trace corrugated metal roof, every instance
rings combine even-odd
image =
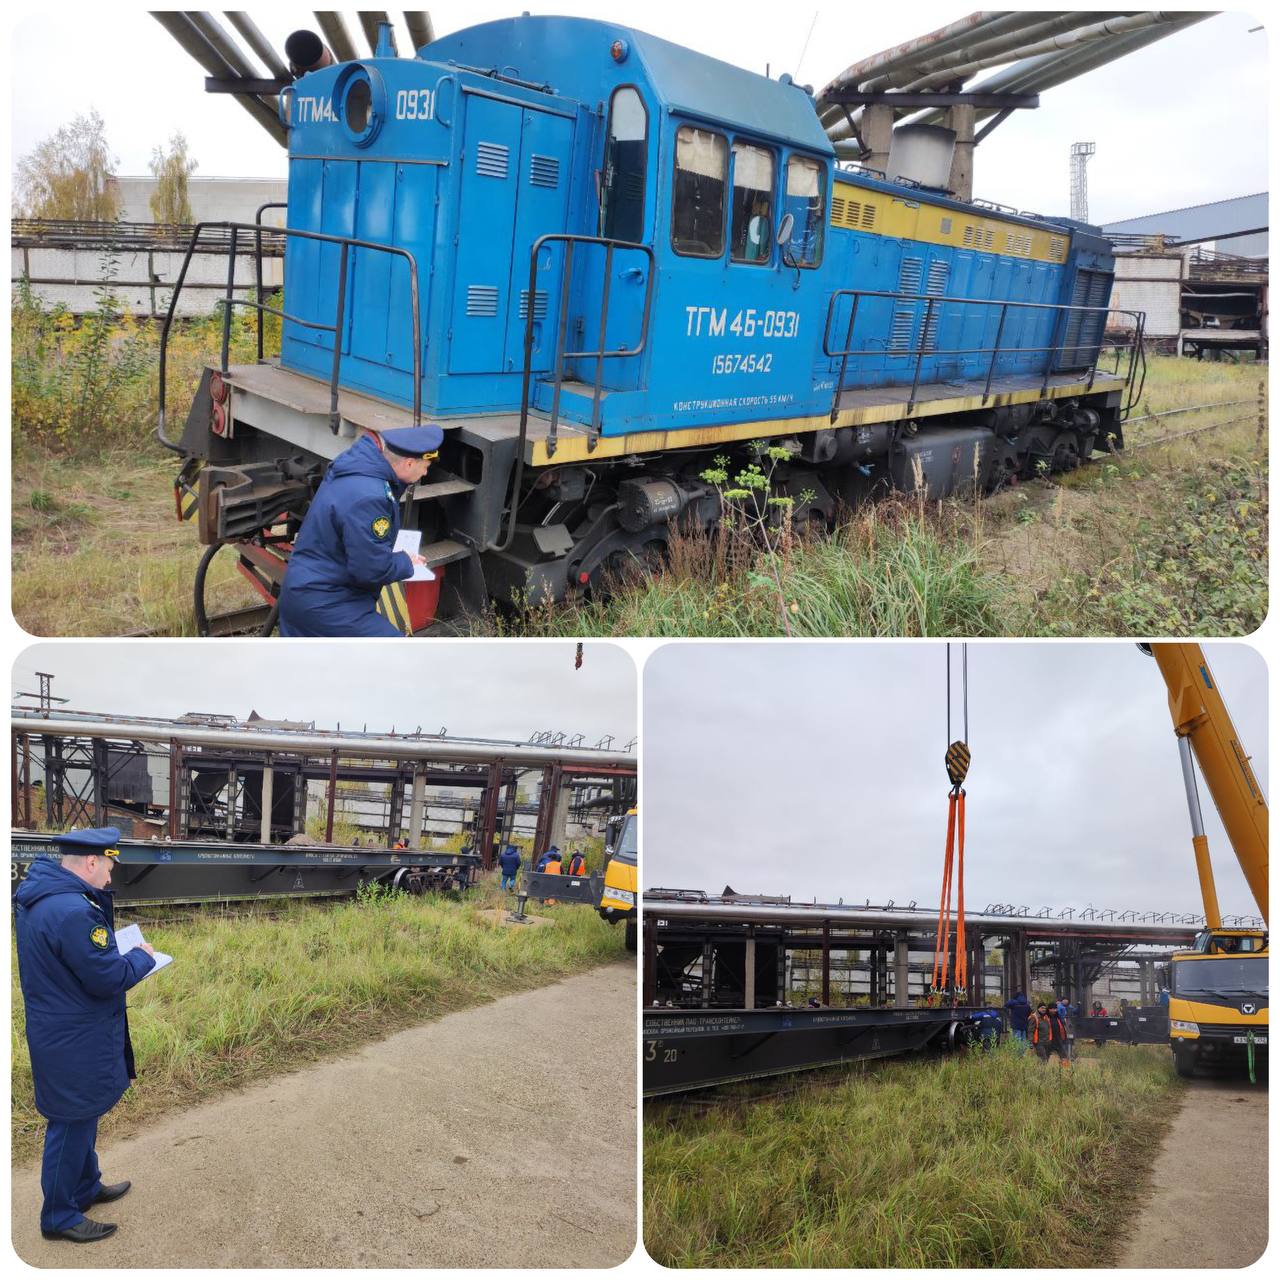
[[[1106,223],[1102,229],[1108,233],[1166,233],[1177,239],[1226,234],[1268,226],[1268,193],[1262,192]]]

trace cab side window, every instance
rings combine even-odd
[[[772,247],[773,205],[775,182],[775,162],[773,153],[764,148],[736,140],[733,145],[733,185],[731,209],[731,259],[736,262],[764,264],[770,260]]]
[[[786,186],[782,214],[791,213],[794,221],[791,237],[784,249],[798,267],[817,267],[822,261],[825,224],[825,166],[818,161],[804,156],[792,155],[788,160]]]
[[[611,100],[600,197],[600,235],[606,238],[634,242],[642,241],[647,159],[647,111],[636,89],[622,86],[615,91]]]
[[[724,136],[708,130],[683,125],[677,132],[672,205],[672,246],[677,253],[688,256],[720,257],[724,248],[724,197],[728,174],[728,146]]]

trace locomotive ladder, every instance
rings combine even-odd
[[[565,245],[560,288],[560,300],[552,381],[552,404],[545,446],[549,458],[556,452],[561,395],[566,360],[594,359],[595,365],[587,449],[594,450],[599,440],[603,363],[605,359],[629,358],[641,354],[647,345],[656,270],[653,250],[646,244],[560,232],[540,236],[531,246],[528,295],[531,300],[536,296],[539,254],[543,247],[557,242]],[[593,350],[566,351],[566,341],[574,252],[577,245],[603,247],[605,252],[597,347]],[[614,254],[618,250],[641,252],[648,262],[639,336],[634,346],[608,350],[606,344]],[[496,549],[506,549],[513,540],[516,528],[530,408],[535,317],[535,308],[530,304],[526,316],[519,432],[508,528]]]

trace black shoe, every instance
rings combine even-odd
[[[42,1230],[41,1234],[45,1240],[66,1240],[77,1243],[90,1243],[103,1240],[116,1232],[118,1224],[99,1222],[86,1218],[74,1227],[60,1230]]]
[[[131,1189],[131,1183],[128,1179],[116,1184],[103,1184],[91,1203],[95,1205],[107,1203],[120,1199]]]

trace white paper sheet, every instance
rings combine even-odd
[[[140,926],[133,924],[117,930],[115,936],[118,949],[122,955],[138,947],[144,940]],[[155,965],[144,977],[148,977],[173,962],[173,957],[157,951],[154,955]]]
[[[403,551],[412,557],[419,554],[422,534],[420,530],[402,530],[398,533],[393,547],[394,551]],[[425,566],[415,566],[415,573],[409,578],[401,581],[433,581],[436,575],[430,568]]]

